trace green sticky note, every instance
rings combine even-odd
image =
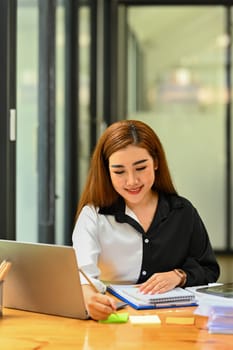
[[[126,323],[128,321],[129,315],[128,313],[113,313],[111,314],[110,314],[106,320],[99,320],[100,323]]]

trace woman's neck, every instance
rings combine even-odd
[[[145,232],[148,230],[154,217],[155,213],[157,209],[158,201],[158,193],[154,192],[150,194],[152,195],[150,196],[149,196],[142,202],[134,204],[130,203],[126,203],[127,207],[132,211],[134,212],[138,219]]]

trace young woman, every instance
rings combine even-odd
[[[162,293],[172,289],[177,286],[183,287],[188,286],[201,285],[216,281],[219,276],[219,266],[217,262],[205,227],[197,211],[188,200],[178,195],[174,187],[169,171],[163,147],[158,137],[150,127],[141,121],[131,120],[124,120],[115,123],[108,127],[100,138],[94,151],[86,184],[78,206],[76,223],[73,234],[73,245],[76,252],[79,265],[99,291],[103,293],[106,283],[137,283],[142,293]],[[112,311],[116,309],[114,299],[102,293],[97,293],[84,277],[80,276],[87,308],[91,317],[97,320],[106,318]]]

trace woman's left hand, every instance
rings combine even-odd
[[[140,285],[139,288],[140,291],[145,294],[158,294],[166,292],[178,286],[181,281],[180,277],[173,271],[167,271],[169,272],[156,273],[151,276],[148,280]]]

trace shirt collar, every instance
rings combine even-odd
[[[165,219],[168,215],[171,210],[176,209],[183,207],[182,199],[180,196],[173,194],[167,194],[160,192],[159,195],[159,200],[158,204],[157,213],[160,218],[161,219]],[[125,222],[126,212],[125,214],[126,208],[125,203],[122,197],[119,197],[117,201],[110,206],[106,207],[100,207],[99,210],[99,214],[107,215],[111,215],[115,216],[118,222]]]

